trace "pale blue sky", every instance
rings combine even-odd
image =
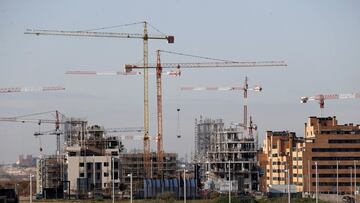
[[[238,122],[242,117],[242,96],[235,92],[202,93],[180,92],[179,86],[201,86],[208,85],[219,86],[242,85],[245,75],[249,76],[250,84],[259,84],[263,86],[263,92],[256,94],[251,92],[249,100],[249,111],[259,127],[259,136],[263,136],[266,130],[292,130],[302,137],[304,125],[308,116],[319,115],[319,108],[317,103],[300,104],[299,97],[323,93],[342,93],[359,92],[360,59],[360,1],[331,1],[296,0],[280,1],[253,0],[215,1],[204,0],[194,1],[169,0],[155,1],[91,1],[0,0],[0,87],[52,85],[60,85],[66,87],[66,92],[10,94],[0,94],[0,116],[12,116],[58,109],[68,116],[85,117],[93,124],[98,124],[110,127],[143,126],[143,93],[141,77],[98,77],[70,76],[63,73],[68,70],[121,70],[124,64],[139,62],[142,58],[142,41],[138,40],[43,36],[23,35],[26,28],[70,30],[81,30],[142,21],[146,20],[165,33],[175,35],[175,44],[171,45],[161,41],[149,41],[150,62],[154,62],[156,49],[162,49],[217,58],[224,58],[234,60],[285,60],[289,65],[286,69],[282,68],[183,70],[183,77],[179,79],[164,78],[164,136],[165,150],[169,152],[179,152],[181,156],[194,150],[194,119],[200,115],[213,118],[222,118],[227,122]],[[32,135],[37,129],[37,125],[16,123],[0,123],[0,162],[14,162],[19,153],[27,153],[38,154],[38,142]],[[328,101],[325,105],[325,116],[337,115],[340,123],[360,123],[360,100],[344,100],[342,101]],[[153,76],[150,81],[151,135],[156,133],[155,110],[155,83]],[[176,110],[181,107],[181,123],[182,139],[176,139]],[[143,28],[139,25],[107,31],[141,33]],[[169,55],[163,55],[162,62],[186,61],[191,62],[195,60]],[[49,137],[43,140],[46,144],[45,151],[50,153],[55,151],[55,138]],[[150,33],[157,33],[151,28]]]

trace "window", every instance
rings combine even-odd
[[[293,169],[302,169],[302,165],[293,165]]]
[[[273,177],[274,182],[275,181],[279,181],[279,178],[277,177]]]
[[[114,179],[118,179],[118,171],[114,171]],[[111,176],[112,178],[112,173]]]
[[[76,156],[76,152],[69,152],[69,156]]]
[[[328,143],[334,144],[332,143],[340,143],[349,144],[356,143],[360,143],[360,139],[330,139],[329,138]],[[355,133],[358,134],[360,133]]]
[[[335,165],[318,165],[318,169],[335,169],[338,167]],[[339,169],[349,169],[351,166],[353,169],[354,165],[340,165],[339,163],[338,168]],[[360,165],[356,165],[356,168],[359,169],[360,169]],[[315,165],[312,165],[312,169],[315,169],[316,168]]]
[[[109,175],[109,173],[105,172],[104,175],[104,177],[108,177]]]
[[[101,163],[96,163],[95,168],[96,166],[96,170],[101,170]]]
[[[92,168],[92,163],[88,163],[86,164],[87,166],[87,170],[93,169]]]
[[[80,162],[79,165],[79,167],[84,167],[84,163],[82,162]]]
[[[80,173],[79,176],[80,177],[84,177],[84,173]]]
[[[312,148],[312,152],[360,152],[360,148]]]
[[[118,169],[119,165],[118,166],[118,162],[114,162],[114,169]]]
[[[97,173],[96,174],[96,179],[99,180],[101,179],[101,173],[99,172]]]
[[[336,160],[334,161],[339,160],[360,160],[360,157],[336,157],[332,156],[334,157],[312,157],[313,162],[314,161],[319,160]]]
[[[321,178],[336,178],[337,174],[335,173],[333,174],[318,174],[318,177]],[[351,174],[349,173],[339,173],[338,176],[340,178],[349,178]],[[316,177],[315,174],[312,174],[312,177],[316,178],[314,177]]]
[[[108,167],[109,166],[109,162],[104,162],[103,165],[104,163],[104,167]]]

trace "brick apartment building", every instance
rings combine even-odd
[[[349,124],[339,125],[337,122],[336,117],[310,117],[305,125],[305,136],[304,165],[303,170],[304,174],[304,192],[314,193],[316,189],[316,163],[318,170],[318,189],[320,193],[331,193],[336,194],[337,188],[338,186],[339,194],[349,194],[359,190],[359,178],[360,166],[360,125]],[[355,178],[356,180],[356,187],[355,184]]]

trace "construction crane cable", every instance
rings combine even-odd
[[[166,34],[162,32],[154,26],[149,23],[147,23],[148,25],[156,31],[163,35],[167,35]]]
[[[42,112],[29,114],[19,116],[9,117],[10,118],[20,118],[34,116],[38,115],[42,115],[57,112],[53,110],[53,111]]]
[[[220,59],[208,57],[201,56],[188,54],[177,52],[162,50],[159,51],[165,53],[166,53],[179,55],[184,56],[196,58],[206,59],[208,60],[212,60],[226,62],[236,62],[234,61],[222,59]]]
[[[128,26],[140,24],[142,24],[145,22],[143,21],[141,22],[130,23],[124,24],[111,26],[103,27],[96,28],[83,30],[78,30],[78,32],[84,32],[91,31],[102,30],[116,28]]]

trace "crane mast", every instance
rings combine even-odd
[[[156,81],[157,101],[157,125],[158,129],[157,140],[157,155],[158,163],[157,161],[158,167],[158,176],[161,177],[163,165],[163,157],[164,153],[163,146],[163,122],[162,101],[162,77],[161,79],[162,74],[162,70],[160,58],[160,52],[161,51],[157,50],[157,58],[156,77]]]
[[[46,35],[65,36],[93,37],[112,38],[128,38],[143,39],[143,55],[144,87],[144,155],[144,159],[145,177],[150,177],[150,170],[151,172],[150,163],[150,152],[149,129],[149,123],[148,100],[148,72],[147,68],[148,64],[148,40],[151,39],[167,40],[168,44],[174,43],[174,36],[166,35],[149,35],[147,27],[148,22],[144,21],[144,30],[143,34],[135,33],[124,33],[102,32],[76,31],[70,31],[48,30],[44,30],[28,29],[24,34]]]
[[[240,126],[244,128],[245,131],[249,130],[249,135],[252,135],[252,131],[254,128],[251,116],[250,117],[249,126],[247,121],[248,115],[247,101],[248,95],[248,90],[258,92],[262,91],[262,87],[257,85],[251,88],[249,88],[248,82],[248,78],[246,75],[244,85],[243,87],[238,86],[224,87],[181,87],[181,90],[190,91],[243,91],[244,102],[243,105],[243,123],[240,123]]]
[[[145,177],[151,177],[150,172],[151,174],[151,163],[150,150],[149,129],[149,115],[148,94],[148,68],[147,70],[148,64],[148,39],[147,24],[148,23],[144,22],[144,29],[143,50],[143,61],[144,69],[143,67],[144,88],[144,137],[144,141],[143,146],[144,144],[144,150],[143,159],[145,171]]]
[[[158,161],[157,159],[158,171],[158,176],[160,177],[162,173],[163,163],[163,156],[164,152],[163,147],[163,123],[162,118],[163,120],[162,103],[162,86],[161,73],[163,68],[177,68],[179,76],[181,73],[179,68],[214,68],[237,67],[242,68],[261,67],[284,66],[288,65],[283,61],[275,61],[245,62],[230,61],[214,62],[209,62],[199,63],[195,62],[185,63],[161,63],[160,54],[161,50],[157,50],[157,64],[149,64],[146,66],[140,66],[127,64],[125,67],[124,72],[127,73],[131,72],[135,69],[156,69],[157,106],[157,122],[158,126],[157,141],[157,153]],[[248,120],[244,120],[245,123]]]

